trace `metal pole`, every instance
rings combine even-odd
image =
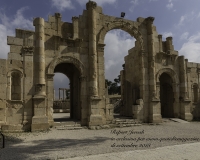
[[[59,101],[60,99],[60,87],[59,89]]]
[[[1,135],[3,140],[3,147],[1,148],[5,148],[5,136],[0,132]]]

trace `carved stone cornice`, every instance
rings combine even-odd
[[[86,5],[86,9],[88,10],[91,9],[95,9],[97,7],[97,3],[93,1],[89,1]]]

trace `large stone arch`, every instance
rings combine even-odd
[[[131,24],[130,22],[126,22],[123,20],[116,20],[118,21],[113,21],[104,25],[101,29],[97,37],[98,42],[99,44],[103,44],[104,42],[105,37],[106,33],[110,31],[111,30],[116,29],[120,29],[128,33],[132,36],[138,41],[139,41],[139,43],[142,51],[143,49],[144,51],[144,44],[142,35],[138,28],[139,27],[135,24]]]
[[[80,71],[81,77],[84,75],[84,66],[82,62],[76,58],[75,57],[67,56],[58,56],[60,57],[55,57],[50,63],[47,70],[47,74],[54,74],[54,70],[57,65],[61,63],[69,63],[74,64],[76,68]]]

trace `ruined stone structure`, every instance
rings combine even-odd
[[[156,28],[153,24],[154,18],[139,18],[135,21],[104,15],[101,8],[95,2],[89,1],[86,5],[86,10],[78,17],[72,17],[72,23],[63,22],[59,13],[49,17],[47,22],[42,18],[35,18],[33,24],[35,27],[35,31],[16,29],[16,37],[8,37],[7,42],[10,46],[10,50],[7,60],[3,59],[0,60],[0,123],[2,130],[29,130],[34,131],[47,129],[53,125],[53,99],[54,95],[53,88],[53,77],[55,72],[60,72],[66,75],[70,80],[70,86],[71,118],[77,119],[81,121],[81,125],[93,126],[106,124],[113,120],[113,107],[106,96],[104,66],[104,39],[107,32],[113,29],[120,29],[127,32],[136,39],[135,47],[131,49],[125,59],[125,69],[121,71],[123,108],[121,114],[127,116],[132,116],[144,122],[161,122],[163,117],[178,117],[189,121],[194,118],[198,119],[200,116],[199,95],[200,75],[200,64],[188,62],[183,56],[178,56],[178,52],[174,50],[171,37],[169,37],[164,42],[161,35],[156,32]]]

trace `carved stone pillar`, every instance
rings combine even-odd
[[[166,40],[166,45],[167,51],[171,51],[175,49],[174,48],[172,42],[172,37],[167,37]]]
[[[180,99],[188,99],[188,95],[187,80],[187,76],[186,63],[184,57],[185,56],[181,56],[179,57],[180,59],[180,73],[181,71],[180,78],[181,83],[180,86],[181,92],[180,97],[181,95]]]
[[[22,51],[23,57],[23,67],[24,73],[23,84],[23,98],[22,98],[24,101],[24,109],[23,123],[24,127],[26,130],[30,130],[30,124],[32,119],[32,114],[33,116],[32,109],[33,111],[32,107],[30,107],[32,103],[32,101],[28,100],[32,98],[32,95],[29,94],[30,90],[32,90],[32,86],[34,85],[32,80],[33,74],[33,60],[34,46],[23,46],[23,53]],[[27,125],[28,123],[29,125]]]
[[[154,40],[154,31],[153,33],[154,28],[153,25],[154,17],[149,17],[146,19],[147,23],[147,29],[148,39],[148,43],[149,59],[149,76],[150,80],[149,84],[150,88],[149,87],[150,91],[150,97],[151,95],[150,99],[154,100],[157,99],[156,96],[156,88],[155,71],[155,60],[154,53],[155,55]]]
[[[192,84],[191,81],[191,77],[190,72],[191,74],[191,68],[189,67],[187,67],[187,85],[188,83],[187,87],[188,95],[187,93],[188,99],[190,99],[191,101],[192,97],[192,93],[190,92],[192,92],[191,88]]]
[[[53,117],[53,108],[54,94],[55,96],[54,90],[55,92],[54,87],[53,80],[54,74],[48,74],[46,75],[47,79],[47,110],[48,122],[50,126],[53,126],[54,122]]]
[[[162,39],[162,35],[158,35],[159,45],[159,52],[163,52]]]
[[[44,30],[44,19],[42,18],[37,18],[34,20],[35,32],[35,44],[34,63],[34,74],[35,90],[35,94],[33,98],[34,110],[34,115],[32,118],[32,122],[31,129],[32,131],[47,130],[49,127],[48,119],[47,115],[46,100],[46,93],[45,74],[45,60],[44,43],[45,39]]]
[[[45,90],[45,61],[44,44],[45,37],[44,32],[44,19],[42,18],[36,18],[33,23],[34,23],[35,29],[35,46],[34,63],[34,68],[35,74],[34,72],[35,84],[35,96],[44,96],[46,95]]]
[[[79,18],[77,17],[72,17],[73,27],[73,39],[75,39],[79,38],[79,28],[78,24],[80,24],[78,22]]]
[[[149,118],[149,122],[155,123],[159,123],[162,122],[162,119],[160,111],[160,101],[158,97],[157,98],[156,86],[155,69],[156,65],[155,67],[155,47],[154,36],[155,38],[154,30],[155,30],[153,25],[154,17],[149,17],[147,18],[146,19],[147,25],[147,29],[148,47],[148,59],[149,67],[149,99],[149,113],[148,111]]]
[[[97,73],[97,59],[96,42],[96,13],[95,9],[97,6],[96,2],[90,1],[86,4],[86,5],[88,12],[88,17],[89,39],[89,68],[90,66],[89,75],[89,93],[91,97],[96,96],[98,96]]]

